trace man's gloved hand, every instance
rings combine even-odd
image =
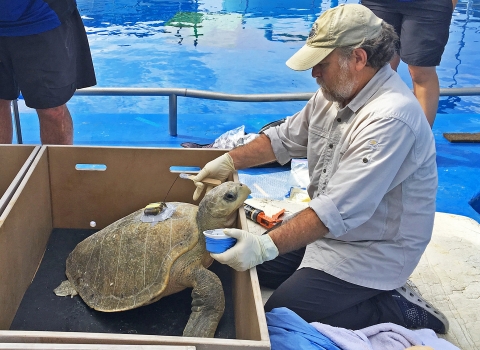
[[[193,200],[197,200],[200,196],[203,191],[205,184],[200,181],[207,177],[220,180],[221,182],[225,181],[228,177],[235,169],[233,160],[229,154],[226,153],[221,156],[207,163],[196,176],[195,175],[192,179],[197,187],[193,195]],[[208,192],[212,187],[208,185],[206,192]]]
[[[273,259],[278,256],[279,252],[276,246],[268,234],[258,236],[247,231],[236,229],[225,229],[223,233],[238,240],[234,246],[223,253],[219,254],[210,254],[213,258],[223,264],[226,264],[238,271],[244,271],[262,263]]]

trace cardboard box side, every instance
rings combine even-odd
[[[209,161],[226,152],[218,150],[127,148],[77,147],[59,146],[47,146],[51,178],[53,222],[55,228],[90,228],[90,222],[94,221],[99,229],[153,202],[165,201],[173,201],[192,202],[192,196],[195,188],[192,181],[179,178],[177,173],[170,172],[170,166],[192,166],[201,167]],[[76,169],[77,164],[96,164],[107,167],[104,171],[88,171]]]
[[[87,228],[92,215],[99,211],[101,217],[106,217],[105,225],[112,222],[114,216],[121,217],[138,208],[138,201],[142,201],[141,207],[147,202],[158,201],[157,186],[159,190],[166,192],[177,175],[169,172],[170,165],[196,166],[200,167],[225,151],[197,150],[146,149],[104,148],[57,146],[43,146],[37,159],[38,159],[24,180],[30,180],[17,190],[22,192],[12,208],[30,211],[33,205],[17,205],[18,200],[27,198],[40,207],[40,213],[33,218],[31,233],[24,236],[31,240],[35,236],[44,237],[45,241],[42,246],[40,257],[31,258],[39,249],[32,253],[26,252],[33,245],[42,245],[37,242],[30,244],[22,239],[23,249],[16,254],[21,257],[29,256],[26,262],[36,261],[33,272],[28,273],[28,283],[23,287],[0,292],[0,296],[10,295],[6,301],[18,300],[19,303],[34,274],[42,255],[49,235],[53,227],[80,228]],[[257,292],[243,291],[234,307],[244,317],[236,317],[237,334],[245,337],[240,339],[197,338],[120,334],[65,332],[0,331],[0,342],[27,343],[50,343],[91,344],[87,348],[95,349],[95,344],[139,344],[193,345],[202,350],[215,350],[236,349],[265,350],[270,348],[263,310],[259,288]],[[178,179],[166,201],[180,201],[191,202],[194,186],[192,182]],[[107,172],[81,172],[75,169],[75,164],[101,164],[106,162]],[[241,274],[241,279],[234,289],[247,289],[258,285],[251,281],[253,270]],[[14,217],[9,216],[12,224],[22,223],[22,217],[18,215]],[[13,266],[12,263],[1,261],[0,268]],[[260,316],[247,314],[247,312],[261,312]],[[19,304],[10,313],[12,319]],[[95,195],[99,190],[105,198]],[[39,178],[34,176],[42,173],[46,176]],[[144,166],[156,162],[153,167]],[[146,167],[139,172],[138,166]],[[11,233],[10,227],[4,231]],[[254,327],[263,327],[259,331]],[[51,220],[46,224],[47,217]]]
[[[37,156],[0,217],[0,329],[8,329],[13,319],[25,292],[32,280],[43,256],[48,239],[52,229],[51,205],[47,158],[45,153],[40,152]]]
[[[36,154],[41,147],[38,146],[4,145],[0,145],[0,214],[2,212],[31,164],[33,161]]]
[[[0,171],[0,196],[4,193],[20,169],[36,146],[5,145],[0,145],[0,162],[1,166]]]
[[[254,268],[244,272],[233,271],[233,289],[234,293],[233,297],[236,311],[235,313],[237,337],[241,339],[261,340],[270,343],[261,294],[260,287],[255,267]],[[244,210],[240,209],[238,217],[238,227],[244,230],[248,230],[248,225],[246,215]],[[233,176],[233,181],[239,181],[238,173],[236,171]]]
[[[237,338],[246,339],[267,341],[269,344],[268,328],[266,322],[259,282],[255,268],[242,272],[234,271],[233,285],[234,297]],[[247,230],[246,216],[244,211],[240,210],[239,216],[241,229]]]
[[[9,343],[40,343],[85,344],[85,349],[97,349],[95,344],[158,345],[184,345],[195,346],[197,350],[266,350],[270,349],[270,343],[266,341],[258,341],[227,339],[183,337],[144,335],[122,334],[88,333],[72,332],[50,332],[28,331],[0,331],[0,342]]]
[[[50,343],[46,344],[34,343],[0,343],[0,350],[21,350],[25,349],[36,350],[85,350],[85,345],[81,344],[58,344]],[[195,350],[195,346],[188,346],[166,345],[118,345],[100,344],[95,346],[95,350]]]

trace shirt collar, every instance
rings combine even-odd
[[[389,63],[386,64],[386,65],[379,69],[377,73],[373,77],[365,86],[352,100],[346,107],[348,107],[355,113],[362,107],[366,104],[369,99],[374,95],[395,72],[394,72]]]

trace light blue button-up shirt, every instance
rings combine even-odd
[[[435,200],[437,185],[436,155],[433,134],[418,101],[396,72],[387,65],[382,68],[347,106],[340,110],[337,104],[326,100],[319,89],[303,109],[279,126],[266,130],[265,134],[269,137],[278,162],[283,164],[294,158],[308,158],[310,182],[308,192],[311,198],[310,206],[330,231],[326,236],[308,245],[304,258],[299,268],[306,267],[322,270],[345,281],[367,287],[384,290],[391,290],[404,284],[416,266],[431,237],[435,210]]]

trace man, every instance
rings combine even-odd
[[[310,179],[308,190],[310,197],[309,207],[266,234],[258,236],[236,229],[224,230],[227,234],[237,239],[237,244],[224,253],[211,255],[217,260],[241,271],[256,266],[262,284],[276,289],[264,307],[266,311],[279,307],[287,307],[309,322],[315,321],[346,328],[357,329],[384,322],[391,322],[410,328],[430,328],[443,334],[448,330],[448,323],[444,315],[427,303],[405,283],[416,266],[430,239],[433,226],[437,180],[434,139],[428,123],[416,98],[388,64],[395,51],[397,37],[393,29],[362,5],[348,4],[325,11],[315,22],[305,45],[286,62],[294,70],[310,70],[321,87],[303,109],[280,125],[268,129],[256,139],[206,164],[195,178],[197,188],[193,197],[197,200],[203,190],[202,179],[209,176],[224,181],[233,171],[273,161],[283,164],[292,158],[307,157]]]
[[[73,95],[76,89],[96,85],[96,80],[90,50],[84,26],[76,6],[75,0],[0,0],[0,143],[12,143],[13,133],[11,110],[11,101],[18,98],[20,90],[27,106],[36,109],[40,125],[40,136],[42,144],[73,144],[73,122],[66,103]]]
[[[431,126],[433,126],[438,107],[440,89],[436,68],[439,64],[449,37],[449,29],[453,11],[458,0],[363,0],[360,2],[385,21],[393,26],[400,39],[399,52],[395,54],[391,62],[392,69],[396,70],[401,60],[407,63],[412,80],[414,92]]]

